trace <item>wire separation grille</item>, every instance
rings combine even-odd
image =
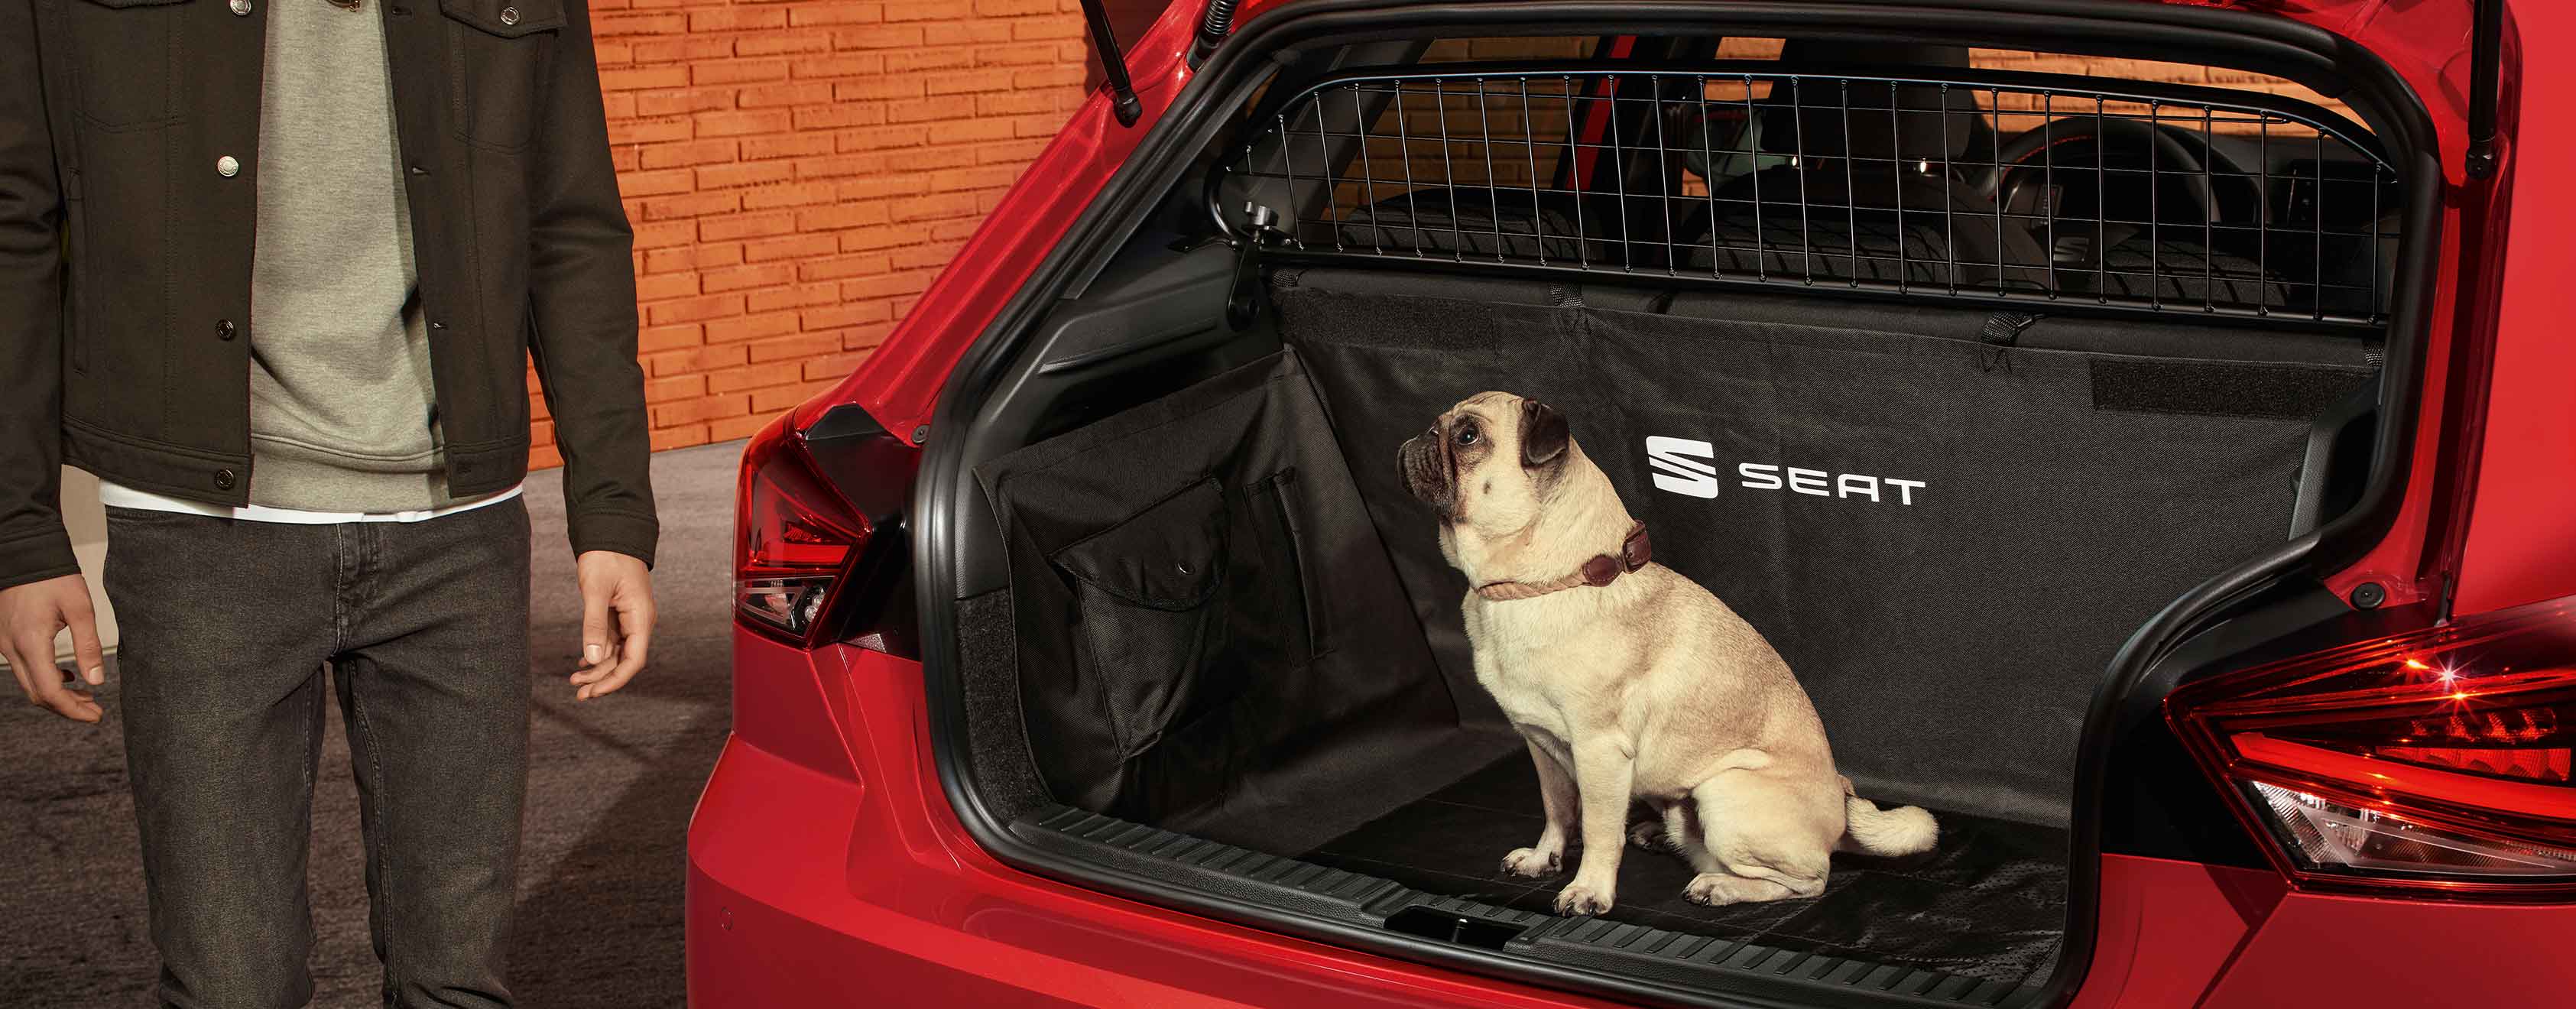
[[[1264,106],[1224,168],[1225,191],[1279,216],[1274,242],[1300,255],[1406,259],[2022,302],[2063,303],[2381,325],[2403,188],[2367,133],[2327,111],[2273,96],[2195,88],[2103,90],[2099,79],[2009,73],[1949,80],[1728,67],[1725,71],[1486,70],[1344,76]],[[1217,218],[1239,233],[1241,216],[1220,205]]]

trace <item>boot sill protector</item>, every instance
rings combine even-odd
[[[1840,1004],[1858,994],[1880,1004],[2021,1008],[2035,1004],[2038,988],[1730,939],[1702,936],[1598,918],[1572,918],[1506,908],[1408,888],[1392,881],[1227,845],[1067,807],[1017,820],[1009,828],[1019,839],[1054,855],[1296,913],[1423,937],[1424,911],[1454,918],[1489,935],[1495,926],[1520,930],[1498,947],[1504,956],[1693,988],[1778,997],[1818,1004]],[[1484,942],[1461,940],[1460,945],[1492,947]]]

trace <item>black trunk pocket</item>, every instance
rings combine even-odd
[[[1309,662],[1331,650],[1328,629],[1329,604],[1318,592],[1316,576],[1308,555],[1308,538],[1300,524],[1295,467],[1287,468],[1255,484],[1247,496],[1268,511],[1275,536],[1274,540],[1284,559],[1283,574],[1295,580],[1300,625],[1304,632],[1302,661]]]
[[[1222,624],[1212,617],[1226,559],[1226,503],[1217,481],[1209,477],[1168,496],[1123,521],[1057,551],[1051,560],[1075,580],[1085,673],[1098,684],[1106,721],[1120,759],[1129,759],[1151,748],[1189,706],[1201,664]]]

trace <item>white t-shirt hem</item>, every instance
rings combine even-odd
[[[334,524],[356,522],[417,522],[462,512],[520,497],[523,485],[431,509],[384,512],[337,512],[282,508],[261,505],[225,506],[170,497],[101,481],[98,494],[103,505],[132,509],[182,513],[247,521],[293,524]]]

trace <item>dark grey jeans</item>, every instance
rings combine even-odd
[[[510,1004],[501,969],[513,900],[528,734],[529,527],[525,505],[515,500],[420,522],[289,525],[111,508],[104,581],[120,627],[120,701],[164,1004],[189,1009],[302,1007],[313,995],[306,961],[314,938],[305,877],[312,796],[324,726],[325,668],[344,714],[361,801],[374,950],[384,965],[387,1006],[496,1008]]]

